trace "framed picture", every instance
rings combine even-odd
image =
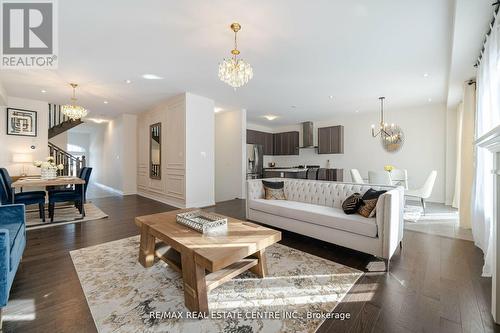
[[[37,112],[33,111],[13,108],[7,108],[7,134],[10,135],[26,136],[35,137],[37,136]]]

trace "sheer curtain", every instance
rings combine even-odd
[[[492,230],[493,212],[493,203],[491,199],[494,195],[493,188],[493,176],[491,172],[493,168],[493,158],[491,154],[483,148],[476,147],[474,151],[474,179],[472,191],[471,210],[472,208],[472,230],[475,243],[483,252],[485,256],[485,263],[483,269],[483,276],[491,276],[492,271],[493,241],[492,243],[493,234]],[[500,124],[500,84],[500,58],[499,46],[500,44],[499,36],[500,20],[497,18],[486,43],[485,48],[477,76],[477,109],[475,119],[475,138],[477,139],[492,129]]]

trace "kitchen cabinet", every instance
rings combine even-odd
[[[263,154],[266,155],[273,155],[274,150],[273,143],[273,134],[259,131],[251,130],[247,129],[247,144],[258,144],[263,146]]]
[[[299,155],[299,131],[292,131],[290,132],[277,133],[273,134],[274,150],[274,155]]]
[[[344,154],[344,128],[341,124],[337,126],[326,127],[322,128],[318,128],[318,154]]]

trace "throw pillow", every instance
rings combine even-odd
[[[361,197],[360,193],[355,193],[353,194],[347,198],[346,198],[342,204],[342,208],[345,214],[355,214],[363,203]]]
[[[363,200],[362,205],[359,207],[358,212],[361,215],[368,218],[368,217],[372,217],[376,215],[371,216],[369,216],[373,214],[371,213],[376,211],[376,205],[378,200],[376,197],[375,199]]]
[[[365,192],[362,197],[362,205],[359,207],[358,212],[361,215],[365,217],[374,217],[376,214],[376,205],[379,197],[387,191],[385,190],[377,191],[371,188]]]
[[[263,182],[265,193],[265,199],[268,200],[286,200],[286,198],[284,192],[284,182],[282,181],[276,182],[264,181],[265,180],[261,181]]]

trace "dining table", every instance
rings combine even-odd
[[[83,185],[86,183],[85,180],[75,176],[59,176],[55,178],[49,179],[44,179],[38,176],[38,177],[29,176],[20,178],[12,183],[11,187],[12,195],[12,203],[14,203],[15,193],[16,189],[22,190],[27,187],[36,187],[59,186],[75,185],[79,184]],[[81,185],[82,197],[83,202],[85,202],[85,187]],[[82,209],[81,214],[83,219],[85,216],[85,209],[82,203]]]

